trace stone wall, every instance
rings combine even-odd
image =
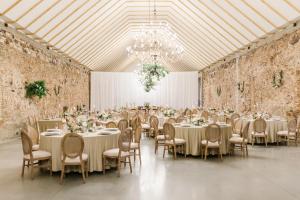
[[[0,142],[17,136],[19,129],[28,117],[34,115],[38,117],[44,114],[62,113],[62,107],[65,106],[73,107],[80,104],[89,105],[89,70],[85,67],[72,60],[68,59],[42,47],[27,39],[15,32],[9,30],[4,27],[0,27]],[[48,95],[40,100],[25,98],[25,83],[37,80],[45,80],[48,91]],[[59,94],[54,92],[54,88],[60,88]]]
[[[203,97],[204,107],[225,108],[232,108],[241,112],[251,112],[261,110],[275,114],[282,114],[291,109],[296,110],[300,109],[300,44],[299,40],[300,36],[300,30],[284,36],[280,39],[258,48],[245,55],[237,57],[227,63],[216,66],[211,66],[202,70],[203,82]],[[283,85],[278,88],[274,88],[272,82],[274,72],[278,72],[283,69]],[[239,92],[237,84],[244,82],[244,92]],[[216,91],[219,86],[222,92],[219,97]]]

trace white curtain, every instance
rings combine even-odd
[[[132,72],[92,72],[91,77],[91,108],[102,111],[109,108],[119,108],[123,106],[134,106],[143,105],[147,102],[151,105],[164,106],[169,106],[178,109],[180,108],[193,107],[197,106],[198,98],[198,72],[171,72],[156,85],[155,88],[148,93],[144,91],[143,87],[138,80],[138,76]]]

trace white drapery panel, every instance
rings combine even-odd
[[[102,111],[109,108],[119,108],[123,106],[142,105],[146,102],[150,103],[151,105],[164,106],[169,106],[178,109],[180,108],[193,107],[197,106],[198,96],[198,72],[171,72],[156,85],[154,90],[152,90],[148,93],[144,91],[143,87],[138,80],[137,74],[130,72],[91,72],[91,103],[92,109],[94,109]]]

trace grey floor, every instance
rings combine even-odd
[[[116,199],[129,200],[134,200],[138,199],[145,200],[170,200],[188,200],[192,199],[215,200],[235,200],[260,200],[258,199],[267,200],[293,200],[300,199],[300,147],[272,146],[267,148],[260,146],[250,147],[248,158],[243,158],[238,154],[230,157],[226,156],[222,162],[213,157],[206,161],[193,157],[189,157],[185,159],[182,157],[175,161],[169,156],[163,160],[161,150],[157,156],[153,152],[153,140],[147,139],[143,139],[142,160],[142,166],[136,164],[133,169],[133,174],[130,174],[128,168],[122,169],[120,178],[117,177],[115,171],[111,169],[105,176],[101,173],[94,173],[89,176],[86,184],[82,184],[81,178],[80,174],[71,174],[67,176],[63,185],[59,185],[59,174],[55,174],[51,177],[48,173],[35,170],[35,178],[33,181],[29,178],[29,174],[26,170],[24,179],[20,178],[21,168],[21,162],[22,154],[20,141],[16,141],[0,145],[0,199],[6,199],[10,200],[19,199],[24,199],[28,200],[37,199],[75,200],[98,199],[111,200]]]

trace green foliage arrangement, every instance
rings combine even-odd
[[[154,87],[157,82],[159,81],[169,73],[165,68],[160,65],[156,64],[144,64],[142,68],[138,73],[140,82],[141,82],[144,87],[144,89],[146,92],[150,92]]]
[[[32,83],[27,83],[25,86],[26,92],[26,96],[27,98],[31,98],[35,96],[38,96],[40,100],[43,96],[46,96],[47,90],[45,86],[45,81],[43,80],[38,80],[40,81],[36,81]]]

